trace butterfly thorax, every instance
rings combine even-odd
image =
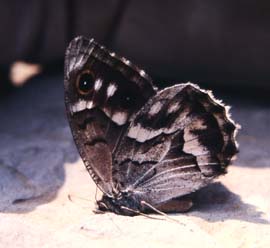
[[[136,212],[139,212],[143,210],[141,205],[141,201],[136,195],[131,192],[120,192],[117,196],[113,197],[110,197],[106,195],[103,195],[102,199],[98,201],[97,200],[98,209],[102,211],[110,211],[119,214],[131,216],[136,215]]]

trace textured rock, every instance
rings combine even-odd
[[[0,211],[17,211],[13,203],[33,198],[42,197],[45,195],[54,195],[65,180],[64,163],[74,161],[79,158],[73,144],[69,128],[65,118],[61,79],[55,79],[53,80],[35,80],[24,88],[20,89],[8,98],[4,100],[0,103],[1,120],[0,131],[0,171],[1,175],[0,184]]]
[[[195,206],[189,213],[171,215],[167,218],[153,215],[164,220],[155,220],[141,216],[133,217],[118,216],[114,214],[94,214],[96,187],[87,174],[74,146],[65,115],[63,101],[62,78],[55,78],[35,79],[8,98],[0,100],[0,111],[1,115],[0,132],[0,247],[82,247],[86,246],[97,247],[220,247],[268,247],[270,243],[269,213],[270,209],[269,194],[270,168],[269,133],[270,115],[268,106],[257,105],[241,99],[228,98],[226,102],[232,105],[233,116],[242,126],[239,138],[241,151],[235,163],[229,169],[229,173],[218,181],[194,194]]]

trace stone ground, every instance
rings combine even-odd
[[[195,204],[193,210],[185,214],[175,214],[161,220],[155,220],[141,216],[133,217],[118,216],[110,213],[100,215],[94,214],[96,187],[86,172],[74,146],[64,113],[62,77],[48,77],[34,80],[5,99],[0,100],[0,222],[0,247],[146,247],[244,247],[261,248],[270,247],[270,155],[269,140],[270,110],[269,106],[256,103],[254,99],[248,100],[223,96],[228,104],[233,106],[232,112],[234,119],[242,125],[239,140],[241,151],[237,159],[229,169],[229,173],[218,181],[194,194]]]

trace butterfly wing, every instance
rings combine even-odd
[[[129,120],[133,113],[137,112],[155,92],[150,77],[137,67],[124,58],[118,56],[99,45],[95,41],[80,37],[76,37],[70,44],[66,51],[65,64],[65,83],[64,81],[66,111],[73,136],[79,152],[84,162],[87,169],[95,182],[104,193],[111,195],[113,190],[112,173],[112,156],[123,134],[128,126]]]
[[[121,191],[132,192],[152,204],[156,205],[178,196],[184,195],[196,190],[210,182],[214,178],[221,174],[224,174],[232,156],[236,154],[237,150],[237,145],[235,139],[237,127],[230,118],[228,112],[228,108],[213,98],[210,92],[203,91],[197,86],[189,83],[187,84],[180,84],[163,90],[159,92],[148,101],[145,105],[134,117],[114,157],[113,173],[115,182],[121,187]]]

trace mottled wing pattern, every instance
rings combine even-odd
[[[172,198],[190,193],[205,185],[220,174],[224,174],[229,163],[232,157],[237,151],[237,146],[235,141],[235,137],[237,128],[233,121],[229,118],[228,108],[213,98],[212,93],[201,90],[198,86],[189,83],[187,84],[179,84],[161,91],[151,98],[144,106],[134,117],[113,158],[113,179],[122,192],[132,192],[140,198],[155,206]]]
[[[66,51],[65,64],[65,100],[68,118],[76,145],[87,169],[95,182],[103,192],[111,196],[113,191],[112,170],[112,155],[117,148],[119,142],[127,127],[132,114],[138,111],[155,92],[152,82],[149,76],[144,72],[127,60],[112,53],[92,40],[87,39],[83,37],[76,37],[70,44]]]

